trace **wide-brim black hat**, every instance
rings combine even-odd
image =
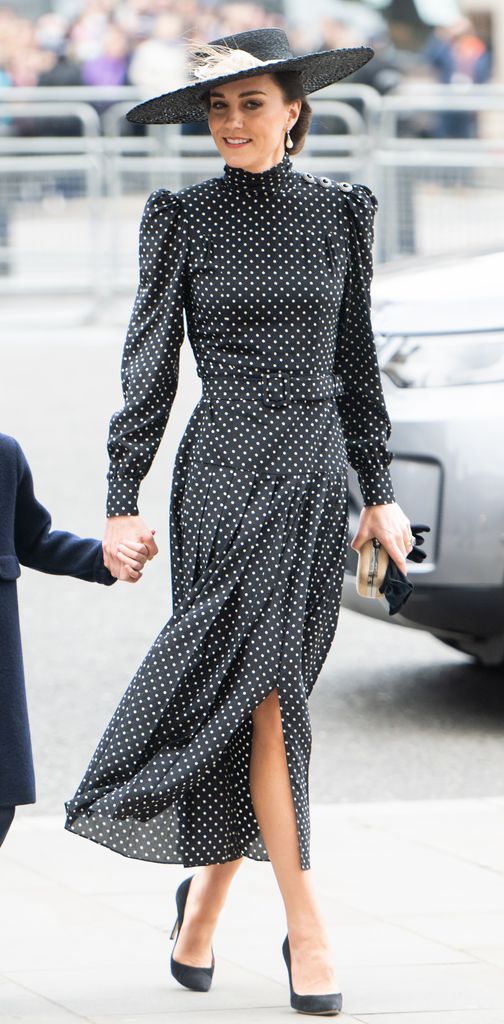
[[[126,115],[128,121],[136,123],[187,123],[207,120],[208,112],[201,99],[202,95],[212,86],[247,77],[278,71],[297,71],[305,94],[315,92],[348,76],[368,62],[375,54],[371,47],[365,46],[317,51],[297,56],[293,55],[286,33],[283,29],[268,27],[241,32],[211,41],[209,45],[226,47],[229,56],[223,56],[226,72],[212,75],[212,63],[208,62],[208,77],[202,62],[196,64],[198,77],[191,83],[136,105]],[[245,67],[247,56],[250,56],[250,65]]]

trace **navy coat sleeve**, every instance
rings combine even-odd
[[[391,434],[391,424],[385,404],[371,318],[370,288],[373,274],[372,247],[374,239],[374,219],[378,204],[377,198],[368,186],[356,183],[345,195],[349,235],[348,264],[339,318],[335,370],[343,379],[346,393],[338,398],[349,463],[357,473],[364,506],[392,503],[396,500],[389,467],[394,453],[386,446]],[[355,338],[363,339],[357,345]]]
[[[15,510],[14,537],[15,548],[18,559],[25,566],[51,574],[72,576],[87,581],[110,585],[116,582],[115,578],[104,565],[102,544],[100,540],[92,538],[82,538],[70,532],[58,530],[51,530],[51,517],[47,509],[39,502],[34,493],[32,474],[26,458],[20,446],[16,443],[17,451],[17,489]]]

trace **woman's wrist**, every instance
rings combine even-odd
[[[365,503],[363,506],[363,510],[370,511],[377,509],[380,509],[388,505],[393,505],[397,504],[396,499],[384,501],[366,505]]]
[[[108,489],[106,503],[106,514],[108,518],[127,516],[139,516],[138,503],[138,498],[140,483],[137,479],[121,477],[112,477],[108,476]]]
[[[395,502],[395,494],[390,470],[388,466],[378,465],[366,465],[360,467],[358,471],[358,479],[363,501],[364,507],[375,507],[382,504],[390,504]]]

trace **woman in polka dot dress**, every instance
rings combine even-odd
[[[292,958],[292,1005],[313,1012],[338,1012],[342,993],[336,993],[328,937],[311,883],[308,773],[312,741],[308,700],[336,633],[348,536],[348,461],[357,471],[364,503],[354,549],[375,534],[405,573],[411,532],[408,520],[394,499],[387,444],[391,428],[383,397],[370,318],[373,229],[377,200],[370,188],[295,171],[291,157],[302,148],[311,113],[305,94],[346,75],[370,58],[374,51],[364,47],[294,59],[281,29],[259,29],[210,43],[199,69],[199,83],[140,105],[129,115],[138,122],[207,120],[215,145],[226,161],[223,174],[173,192],[160,187],[148,197],[140,226],[140,283],[126,339],[122,370],[124,407],[111,418],[108,448],[110,459],[105,560],[113,572],[119,537],[141,538],[152,557],[157,548],[136,504],[139,488],[161,442],[177,387],[185,309],[188,336],[202,381],[202,395],[191,415],[176,455],[170,505],[173,613],[145,657],[105,731],[74,798],[67,802],[66,828],[128,857],[200,868],[177,892],[177,957],[172,956],[172,973],[188,988],[209,988],[214,966],[212,936],[231,881],[244,857],[272,863],[285,905],[288,930],[283,956]]]

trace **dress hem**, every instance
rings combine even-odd
[[[270,857],[258,856],[246,852],[238,853],[234,856],[221,860],[189,861],[182,859],[168,859],[160,857],[148,856],[142,857],[132,856],[112,845],[96,838],[91,835],[81,831],[77,831],[73,828],[65,824],[63,827],[68,832],[82,838],[86,839],[113,852],[118,853],[126,859],[133,860],[143,861],[151,863],[168,864],[178,864],[188,868],[205,866],[228,863],[245,857],[250,860],[265,863],[271,863]],[[302,866],[302,870],[308,870],[312,865]]]

